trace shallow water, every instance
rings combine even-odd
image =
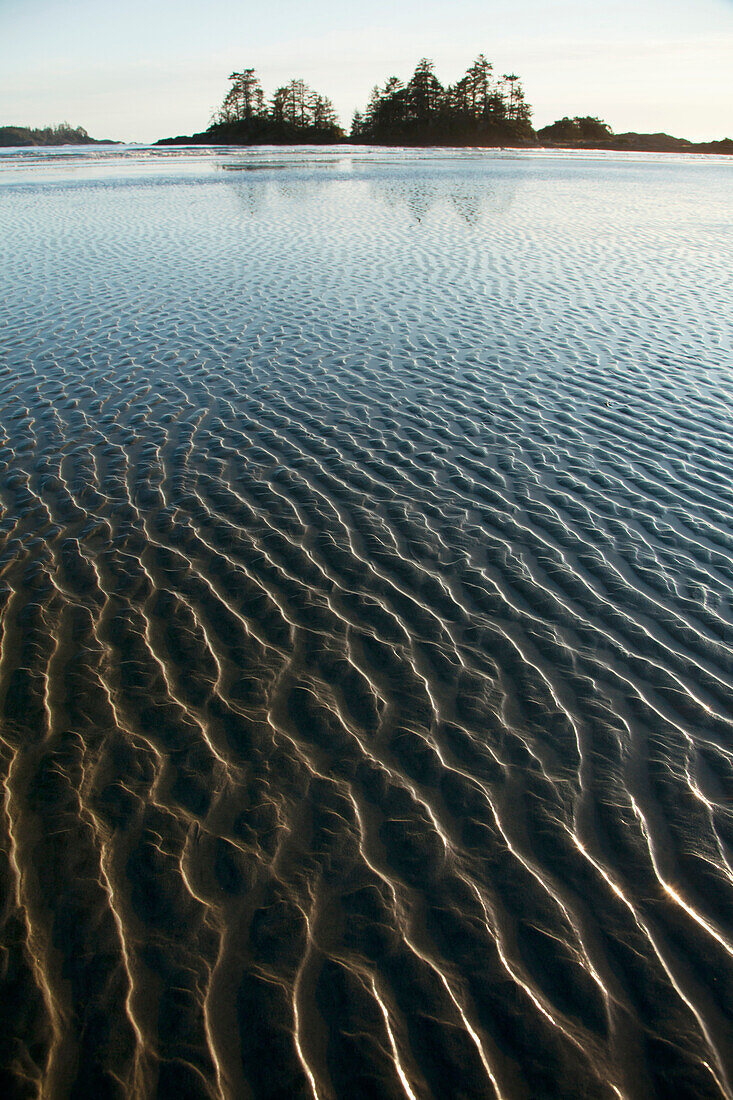
[[[7,1097],[99,1097],[716,1097],[733,1095],[733,488],[732,161],[724,158],[562,154],[98,149],[0,154],[0,763],[5,796],[0,847],[0,1080]]]

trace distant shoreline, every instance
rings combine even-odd
[[[558,143],[540,142],[536,147],[556,149],[609,151],[624,152],[696,153],[705,154],[716,153],[733,156],[733,139],[728,138],[710,142],[694,142],[664,134],[647,134],[629,133],[615,136],[613,140],[602,142],[564,142]]]
[[[67,123],[63,123],[57,126],[50,126],[43,128],[32,128],[14,125],[0,126],[0,148],[22,148],[55,147],[70,145],[123,144],[111,139],[93,139],[83,127],[72,127]]]
[[[709,142],[694,142],[664,134],[627,133],[615,136],[613,140],[607,141],[551,142],[543,140],[481,144],[444,141],[440,143],[382,142],[372,144],[385,148],[460,149],[508,149],[629,152],[687,153],[733,155],[733,139],[728,138]],[[154,147],[177,146],[233,146],[243,148],[253,148],[265,145],[282,146],[304,146],[321,145],[325,147],[336,145],[359,147],[369,144],[345,137],[337,141],[300,140],[296,139],[264,142],[239,141],[230,139],[215,139],[208,131],[187,136],[183,135],[161,139],[154,143]]]
[[[542,148],[575,150],[733,154],[733,139],[696,142],[662,133],[615,132],[609,123],[595,116],[564,117],[537,129],[532,126],[532,109],[526,99],[519,76],[514,73],[499,74],[484,54],[480,54],[456,83],[444,85],[435,74],[433,61],[422,57],[408,82],[391,75],[382,87],[374,86],[364,111],[355,110],[348,134],[341,125],[331,100],[308,87],[301,78],[279,87],[268,100],[253,67],[230,73],[227,93],[205,131],[160,139],[155,145],[229,145],[246,147],[258,145],[347,145],[407,148]]]
[[[542,132],[521,140],[495,140],[482,143],[445,140],[439,142],[393,141],[365,142],[346,135],[336,137],[319,134],[292,134],[285,136],[268,135],[269,140],[254,141],[239,139],[231,133],[219,134],[211,130],[165,138],[149,143],[150,147],[195,146],[254,148],[268,146],[324,147],[343,146],[361,147],[368,145],[385,148],[438,149],[514,149],[519,150],[636,152],[713,154],[733,156],[733,138],[704,142],[696,142],[662,133],[649,134],[632,132],[611,135],[607,138],[596,140],[554,141],[543,138]],[[139,144],[90,137],[82,128],[67,131],[68,139],[56,129],[34,130],[25,127],[8,126],[0,128],[0,148],[51,148],[77,146]]]

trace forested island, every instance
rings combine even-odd
[[[525,144],[532,141],[531,110],[525,99],[519,77],[514,73],[495,76],[492,65],[482,53],[454,85],[444,86],[435,75],[433,62],[422,58],[407,85],[396,77],[390,77],[383,88],[374,87],[364,114],[356,112],[352,123],[351,138],[354,142],[385,145],[462,145]]]
[[[614,133],[606,121],[590,116],[565,117],[535,131],[532,125],[532,110],[525,97],[520,78],[514,73],[497,75],[492,65],[482,53],[455,84],[442,85],[429,58],[421,58],[408,82],[391,75],[381,87],[375,86],[363,111],[355,111],[348,135],[342,127],[330,99],[309,87],[301,78],[288,81],[267,98],[254,68],[230,74],[228,91],[206,130],[189,135],[161,139],[157,145],[318,145],[339,144],[429,147],[531,147],[623,151],[713,153],[733,155],[733,139],[698,143],[661,133]],[[38,129],[16,126],[0,126],[0,147],[118,144],[107,139],[93,139],[84,128],[66,122]]]
[[[570,118],[566,117],[536,131],[536,143],[543,147],[621,151],[666,152],[691,152],[733,154],[733,139],[695,143],[683,138],[677,138],[664,133],[649,134],[633,132],[616,134],[606,122],[591,116],[579,117]]]
[[[698,143],[664,134],[614,133],[607,123],[593,116],[566,117],[536,131],[532,126],[532,110],[525,97],[519,76],[513,73],[496,75],[492,64],[481,54],[454,85],[443,85],[434,72],[434,63],[423,57],[408,82],[391,75],[382,87],[374,86],[365,109],[354,114],[349,134],[342,128],[329,98],[314,91],[298,78],[280,86],[268,101],[253,68],[229,74],[230,87],[206,131],[159,140],[158,145],[195,144],[207,145],[304,144],[371,144],[389,146],[500,147],[531,147],[663,152],[733,153],[733,139]]]
[[[481,54],[456,84],[444,86],[435,75],[433,62],[422,58],[407,84],[395,76],[389,77],[382,89],[375,85],[364,111],[355,113],[348,138],[341,126],[330,100],[309,88],[301,79],[278,88],[268,102],[253,68],[230,74],[230,88],[206,131],[189,136],[165,139],[157,144],[326,144],[341,143],[393,145],[519,145],[532,143],[531,113],[516,73],[495,77],[491,63]]]
[[[331,144],[344,142],[347,136],[340,125],[331,101],[307,86],[302,79],[294,79],[277,89],[270,100],[266,101],[261,84],[252,68],[230,74],[230,87],[221,106],[215,113],[207,130],[190,136],[163,139],[156,144],[230,144],[245,145],[268,144]]]
[[[93,139],[83,127],[75,127],[67,122],[62,122],[56,125],[33,129],[19,126],[0,126],[0,147],[24,147],[99,144],[118,144],[108,139]]]

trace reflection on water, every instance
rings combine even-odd
[[[0,849],[3,1085],[10,1096],[706,1097],[731,1095],[733,551],[730,164],[723,159],[358,151],[111,150],[73,156],[0,154],[0,609],[0,765],[5,796]]]

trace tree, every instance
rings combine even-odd
[[[307,108],[308,90],[302,80],[294,79],[287,84],[277,89],[273,96],[271,106],[271,113],[274,120],[279,123],[286,123],[293,127],[305,127],[307,123]]]
[[[403,82],[396,76],[392,76],[387,79],[382,95],[384,97],[389,97],[401,90],[404,86]]]
[[[418,64],[406,90],[408,103],[412,113],[417,118],[424,119],[436,108],[444,91],[443,87],[433,73],[434,64],[431,60],[423,58]]]
[[[316,93],[312,93],[310,100],[310,112],[313,126],[320,128],[337,125],[337,117],[331,100]]]
[[[486,60],[485,55],[481,54],[467,71],[465,78],[470,99],[470,108],[475,117],[487,113],[491,88],[491,81],[493,66]]]
[[[272,97],[270,107],[270,114],[273,121],[277,124],[282,124],[285,120],[285,106],[287,98],[287,87],[284,86],[276,89]]]
[[[293,79],[288,86],[288,96],[286,112],[289,116],[289,121],[295,125],[304,128],[310,123],[309,108],[310,91],[302,79]]]
[[[515,91],[515,102],[514,109],[516,122],[527,128],[531,128],[531,123],[532,111],[530,107],[526,102],[524,92],[520,84]]]
[[[503,85],[509,85],[509,99],[508,116],[512,120],[516,118],[515,110],[516,106],[516,93],[515,86],[519,79],[518,75],[513,74],[505,74],[501,77]]]
[[[472,91],[468,75],[461,78],[455,85],[450,86],[446,89],[445,102],[447,109],[452,112],[467,113],[472,110]]]
[[[218,121],[229,122],[248,121],[263,114],[264,97],[260,81],[256,76],[254,69],[246,69],[241,72],[235,72],[229,75],[231,86],[224,100],[218,116]]]

